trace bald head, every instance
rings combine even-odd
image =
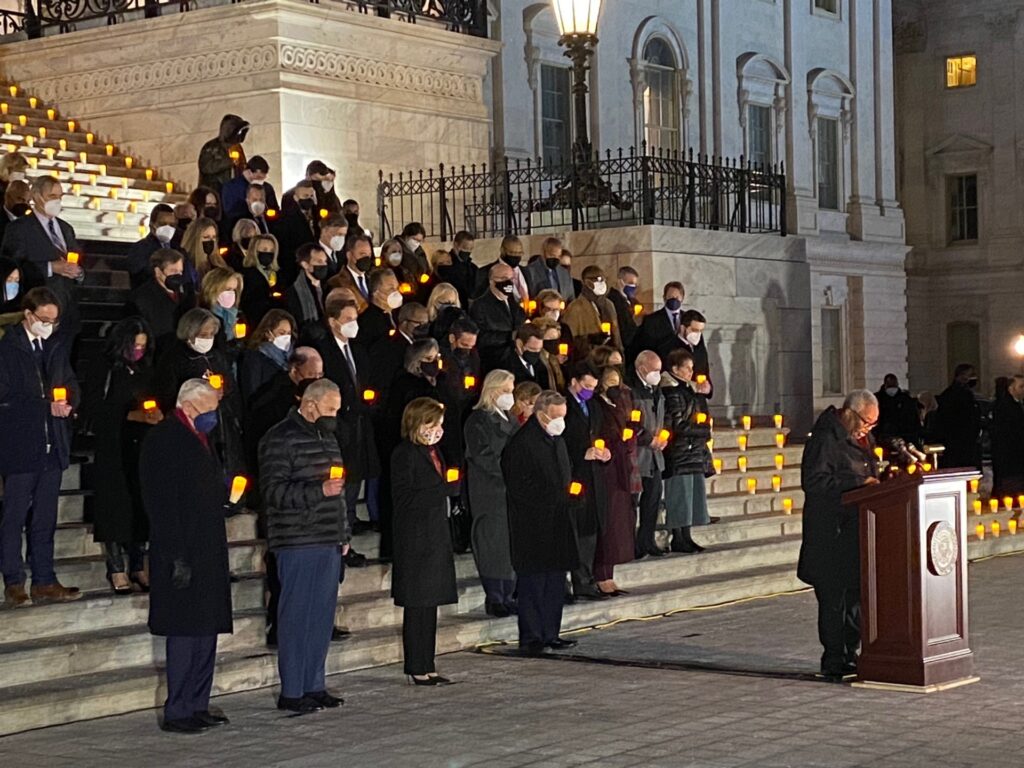
[[[635,367],[638,377],[641,381],[645,381],[649,374],[656,373],[660,376],[662,369],[661,359],[656,353],[650,350],[644,350],[638,354],[635,363]]]
[[[289,375],[295,385],[304,380],[319,379],[323,378],[323,364],[322,357],[316,349],[306,346],[302,346],[295,349],[290,360]]]
[[[512,280],[514,277],[514,270],[506,263],[499,261],[494,264],[490,269],[489,274],[489,278],[492,285],[503,280]]]

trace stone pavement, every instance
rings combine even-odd
[[[752,768],[878,766],[901,768],[912,766],[1017,768],[1024,764],[1024,730],[1018,717],[1024,694],[1024,616],[1018,609],[1019,586],[1024,580],[1024,556],[991,559],[971,566],[971,629],[981,683],[930,696],[866,691],[808,681],[802,675],[817,669],[814,598],[805,592],[577,634],[579,656],[634,661],[646,667],[545,659],[525,660],[467,652],[440,658],[439,670],[460,683],[443,689],[405,686],[399,665],[329,677],[329,685],[348,699],[344,708],[292,718],[273,709],[274,692],[265,690],[221,697],[214,702],[232,718],[232,725],[197,736],[167,735],[157,730],[155,710],[0,738],[0,766],[86,767],[91,766],[317,766],[437,768],[539,766]],[[707,666],[702,670],[656,669],[655,662]]]

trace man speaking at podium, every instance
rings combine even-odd
[[[798,578],[813,586],[818,603],[818,633],[824,650],[821,660],[821,675],[830,682],[841,682],[845,676],[856,673],[857,651],[860,640],[860,568],[858,511],[856,506],[844,506],[841,499],[844,493],[864,485],[878,483],[878,469],[871,432],[880,417],[877,398],[868,390],[855,390],[848,395],[841,410],[830,406],[817,420],[804,450],[801,471],[801,482],[805,497],[803,512],[803,538],[798,567]]]

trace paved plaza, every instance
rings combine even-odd
[[[1024,730],[1019,713],[1024,694],[1024,612],[1019,609],[1024,557],[995,558],[971,566],[971,626],[980,684],[929,696],[860,690],[811,681],[818,654],[814,631],[815,607],[811,594],[788,595],[580,633],[576,658],[527,660],[470,652],[441,657],[438,670],[459,682],[443,689],[406,686],[399,665],[331,677],[328,684],[347,698],[345,707],[299,718],[274,710],[274,691],[262,690],[219,698],[214,702],[232,718],[232,725],[196,736],[167,735],[157,729],[155,710],[0,738],[0,766],[50,768],[117,765],[146,766],[314,766],[436,768],[593,765],[608,768],[647,766],[719,768],[843,767],[850,766],[1020,767],[1024,762]]]

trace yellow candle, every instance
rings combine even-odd
[[[128,179],[126,178],[122,178],[121,181],[120,185],[122,189],[127,190],[129,185]]]
[[[67,400],[67,389],[64,387],[54,387],[52,393],[54,402],[63,402]]]
[[[535,299],[530,299],[527,303],[527,310],[531,315],[537,311],[537,303]]]
[[[917,465],[915,462],[914,464],[910,464],[906,469],[907,473],[911,475],[915,474],[917,471]]]
[[[97,182],[97,175],[95,174],[89,174],[89,184],[92,186],[96,186]]]
[[[36,169],[38,164],[38,158],[34,157],[29,157],[28,160],[29,166],[34,169]]]
[[[989,507],[991,512],[994,513],[998,512],[999,503],[998,499],[993,498],[989,500]]]
[[[671,435],[670,431],[667,429],[661,429],[658,434],[659,439],[663,441],[668,441]],[[711,447],[709,444],[709,448]]]
[[[59,139],[58,144],[60,150],[62,151],[66,151],[67,149],[67,141],[64,139]]]
[[[922,471],[926,473],[931,471],[933,467],[930,462],[922,462],[921,467]]]
[[[122,224],[122,226],[125,222],[125,214],[122,212],[117,212],[116,217],[118,224]]]
[[[125,164],[126,168],[131,169],[133,166],[133,158],[130,156],[126,156],[124,159]]]
[[[1019,495],[1017,499],[1018,508],[1024,511],[1024,495]]]
[[[363,390],[363,398],[364,402],[371,403],[375,400],[376,396],[375,391],[371,389]]]
[[[1007,523],[1008,530],[1011,535],[1016,535],[1017,531],[1017,519],[1010,519]]]
[[[66,259],[69,264],[78,265],[80,258],[80,253],[72,251],[66,254]]]
[[[9,109],[9,105],[5,102],[1,103],[0,104],[0,112],[4,115],[8,114]]]
[[[76,121],[72,120],[68,120],[68,131],[72,133],[74,133],[76,128]]]
[[[209,377],[208,382],[212,388],[216,390],[220,390],[223,386],[224,382],[223,376],[218,374],[211,374]]]
[[[748,443],[748,437],[742,434],[737,437],[737,441],[738,445],[740,451],[746,451]]]
[[[49,108],[47,111],[47,118],[51,121],[55,119],[56,113],[56,112],[53,108]]]
[[[782,428],[783,424],[783,414],[775,414],[773,418],[774,425],[777,430]]]
[[[464,378],[464,388],[468,390],[473,388],[476,384],[476,380],[475,376],[471,375],[465,375]]]
[[[144,224],[140,224],[139,227],[139,233],[140,237],[145,237],[146,234],[148,230],[147,226]]]
[[[47,135],[47,131],[46,127],[42,126],[41,126],[38,131],[40,138],[45,139]]]
[[[976,535],[979,540],[983,540],[985,537],[985,528],[984,524],[980,523],[976,527]]]
[[[741,418],[743,430],[750,430],[752,422],[750,415],[745,415]]]
[[[15,85],[11,85],[9,88],[10,95],[13,97],[16,97],[18,92],[18,87]]]
[[[83,151],[82,150],[79,154],[79,158],[80,162],[84,164],[88,162],[88,157],[87,152]]]
[[[36,109],[36,108],[38,104],[38,99],[35,97],[30,97],[29,100],[29,104],[31,109]]]
[[[344,479],[345,475],[345,470],[343,466],[334,465],[330,467],[329,474],[329,479],[334,480]]]
[[[757,479],[752,477],[748,478],[746,483],[748,492],[750,494],[755,494],[757,489]]]
[[[248,482],[245,477],[240,475],[233,477],[229,499],[232,504],[237,503],[245,491]]]
[[[430,274],[425,273],[420,276],[419,280],[421,284],[425,284],[429,282],[430,278]]]
[[[157,406],[157,401],[152,399],[143,401],[143,410],[149,412],[156,410]]]
[[[24,139],[26,146],[30,148],[34,147],[35,141],[35,137],[31,135],[25,135]]]
[[[602,322],[600,328],[601,326],[601,332],[605,334],[611,334],[611,322]]]
[[[1013,499],[1010,495],[1003,498],[1003,506],[1006,511],[1013,511]]]
[[[698,425],[706,424],[708,420],[708,415],[703,412],[699,412],[695,414],[695,420]]]
[[[448,469],[447,468],[446,476],[447,482],[452,483],[457,482],[460,477],[460,472],[458,468],[453,467]]]
[[[237,160],[240,158],[240,154],[238,150],[231,150],[229,153],[229,158],[232,160]]]
[[[622,430],[622,439],[624,442],[629,440],[634,437],[634,429],[627,427]]]
[[[782,484],[782,478],[777,475],[772,475],[772,487],[773,491],[777,493],[780,492]]]
[[[113,156],[114,154],[114,149],[115,151],[114,145],[108,143],[105,147],[106,155],[109,156]]]
[[[606,440],[599,438],[594,440],[593,447],[598,450],[603,450],[606,446]]]
[[[713,466],[716,474],[721,474],[723,470],[723,460],[719,458],[715,458],[713,461]]]
[[[633,309],[635,318],[643,314],[644,309],[643,305],[639,304],[635,304]]]
[[[999,537],[1001,528],[999,521],[993,521],[991,524],[991,531],[994,537]]]
[[[710,452],[714,450],[714,440],[713,438],[706,440],[706,444]]]
[[[322,208],[320,209],[319,210],[319,215],[320,219],[326,219],[330,213],[328,209]]]
[[[583,492],[583,487],[581,483],[577,481],[570,482],[569,490],[570,496],[578,496]]]
[[[165,185],[166,192],[169,194],[173,193],[174,187],[174,186],[173,182],[168,181]]]
[[[785,434],[780,432],[776,434],[775,438],[776,446],[779,448],[783,448],[785,445]]]
[[[67,164],[68,170],[70,175],[73,175],[75,172],[76,165],[75,161],[68,161]]]
[[[740,472],[747,472],[747,457],[743,456],[739,456],[737,460],[737,466]]]
[[[562,356],[567,356],[569,353],[569,343],[560,343],[558,347],[558,354]]]
[[[977,493],[979,488],[980,481],[977,479],[973,479],[969,481],[970,493]]]
[[[707,376],[704,374],[698,374],[695,379],[698,385],[704,385],[707,381]]]
[[[236,338],[241,339],[245,337],[247,333],[247,327],[246,323],[242,322],[237,322],[234,327],[235,333]]]
[[[775,454],[775,466],[777,470],[782,470],[784,466],[784,454]]]
[[[102,176],[106,176],[107,174],[107,166],[104,164],[100,164],[99,167],[99,175]]]
[[[153,169],[149,168],[145,169],[145,176],[146,180],[152,180],[153,176]]]
[[[91,132],[87,132],[86,135],[86,140],[88,144],[92,144],[94,141],[94,134]]]
[[[13,128],[12,124],[8,122],[4,124],[5,134],[9,135],[13,133]],[[8,150],[13,152],[13,145],[11,145],[11,149]]]
[[[787,497],[782,500],[783,509],[786,515],[792,514],[793,504],[792,498]]]
[[[639,423],[642,418],[642,413],[639,409],[631,410],[630,417],[630,421],[634,423]]]
[[[72,191],[75,196],[79,196],[81,192],[81,185],[77,183],[76,183],[72,185]]]
[[[973,510],[975,515],[981,515],[982,511],[982,501],[979,499],[975,499],[973,502]]]
[[[54,160],[55,151],[53,148],[45,148],[44,152],[48,160]]]

